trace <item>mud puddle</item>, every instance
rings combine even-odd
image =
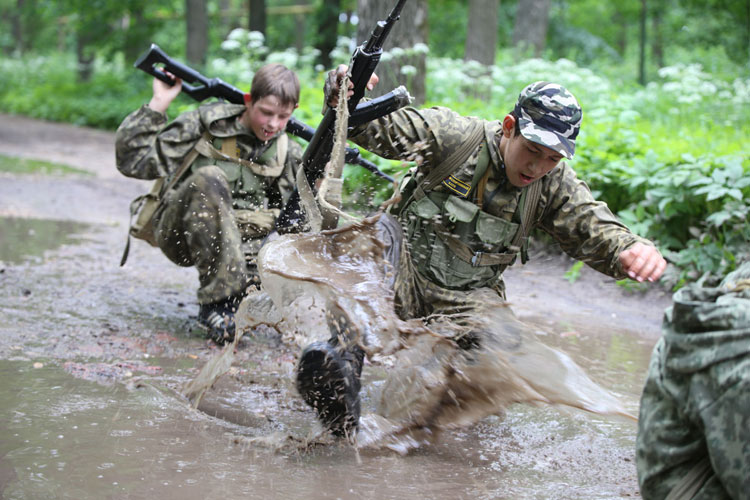
[[[38,263],[45,251],[57,249],[62,245],[81,241],[83,232],[87,229],[87,225],[70,221],[60,221],[40,219],[31,219],[11,217],[0,217],[0,262],[4,262],[16,264],[29,260]]]
[[[0,361],[0,421],[4,422],[0,444],[0,474],[3,498],[21,499],[52,498],[142,498],[155,495],[164,499],[207,498],[219,495],[224,498],[434,498],[620,498],[637,496],[632,457],[634,423],[548,408],[512,407],[504,418],[490,417],[468,430],[446,434],[437,445],[403,456],[385,451],[358,451],[340,442],[324,442],[304,449],[273,439],[295,435],[301,442],[317,433],[313,415],[296,400],[286,373],[242,369],[221,379],[204,401],[203,409],[226,416],[242,416],[239,424],[192,409],[176,390],[195,372],[186,367],[168,366],[156,376],[134,374],[110,385],[80,379],[51,362]],[[381,377],[377,370],[366,368],[365,411],[372,411]]]
[[[0,121],[1,152],[60,161],[59,148],[38,140],[39,130],[72,146],[64,161],[96,173],[96,178],[2,175],[0,216],[68,221],[58,240],[36,245],[31,258],[0,257],[0,443],[0,497],[12,499],[64,498],[97,499],[290,498],[427,498],[597,499],[638,497],[634,460],[635,423],[546,407],[511,406],[504,418],[490,417],[464,430],[445,433],[438,443],[403,456],[389,451],[360,450],[318,438],[314,415],[294,391],[293,373],[299,346],[248,335],[239,344],[231,370],[207,394],[200,410],[192,410],[179,391],[218,350],[190,328],[197,312],[195,271],[172,265],[158,250],[136,241],[126,267],[118,266],[126,238],[129,200],[147,191],[150,185],[123,178],[114,168],[113,135],[4,115]],[[570,262],[534,254],[529,264],[506,271],[510,306],[550,346],[567,353],[598,383],[618,396],[628,410],[636,409],[650,350],[658,335],[665,296],[626,295],[594,272],[584,269],[575,284],[562,277]],[[364,373],[363,413],[373,412],[388,369],[367,364]],[[27,221],[15,240],[28,236]],[[28,130],[22,137],[7,130]]]

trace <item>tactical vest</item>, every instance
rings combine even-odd
[[[263,209],[266,196],[266,189],[283,173],[288,149],[288,138],[287,134],[283,134],[254,162],[239,158],[239,154],[236,137],[218,138],[207,140],[201,139],[196,145],[196,150],[201,154],[190,167],[193,172],[202,167],[209,165],[216,165],[223,171],[233,195],[233,208],[243,210],[254,210]]]
[[[493,285],[499,280],[504,270],[513,263],[520,251],[524,264],[527,259],[527,240],[541,189],[541,182],[535,182],[524,189],[514,218],[518,223],[495,217],[480,208],[489,170],[490,157],[486,147],[482,147],[472,181],[465,198],[433,190],[437,185],[454,182],[450,174],[463,164],[484,138],[484,125],[478,125],[470,139],[419,183],[412,177],[405,179],[402,192],[403,205],[393,207],[404,228],[412,259],[419,273],[443,287],[454,290],[464,290]]]

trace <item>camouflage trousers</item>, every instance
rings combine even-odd
[[[215,302],[244,292],[252,278],[246,266],[246,257],[242,249],[242,237],[235,218],[229,186],[220,168],[213,166],[208,166],[199,169],[166,195],[162,207],[157,215],[155,235],[158,246],[172,262],[185,267],[195,266],[198,272],[200,285],[197,294],[199,303],[204,304]]]
[[[703,288],[691,286],[679,290],[674,296],[674,304],[665,314],[662,337],[655,346],[641,400],[636,450],[637,467],[642,496],[645,500],[665,498],[681,481],[699,469],[699,461],[704,465],[703,483],[698,484],[694,499],[729,499],[750,498],[750,290],[728,294],[718,288]],[[750,263],[744,269],[746,286],[750,287]]]

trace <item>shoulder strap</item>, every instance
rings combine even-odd
[[[469,137],[439,165],[430,171],[422,182],[416,187],[412,196],[418,200],[425,196],[425,192],[432,189],[462,165],[480,144],[484,137],[484,126],[481,121],[477,121]]]
[[[191,151],[184,157],[183,162],[167,184],[162,193],[166,192],[173,188],[180,179],[193,163],[200,153],[199,146],[202,142],[211,142],[212,137],[208,130],[206,130]]]
[[[526,263],[528,259],[527,249],[528,245],[528,237],[531,230],[533,220],[541,193],[542,183],[542,178],[530,184],[523,194],[520,203],[520,207],[522,211],[521,216],[521,224],[513,239],[511,246],[520,248],[522,263]]]
[[[279,137],[276,142],[277,148],[277,153],[276,155],[278,165],[285,165],[287,156],[288,150],[289,139],[287,133],[282,133]]]
[[[237,141],[236,136],[222,138],[221,147],[221,152],[226,155],[233,158],[237,158],[239,157],[237,149]]]

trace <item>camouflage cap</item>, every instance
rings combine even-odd
[[[572,159],[575,149],[575,140],[578,134],[582,118],[582,111],[575,97],[561,85],[543,81],[539,81],[526,86],[520,94],[515,110],[521,133],[526,139],[547,147],[561,154],[568,159]]]

